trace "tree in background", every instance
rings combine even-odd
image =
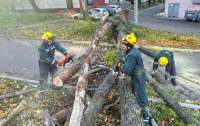
[[[88,13],[87,0],[79,0],[80,4],[80,9],[82,13],[84,18],[88,18],[88,16],[89,18]]]
[[[66,0],[67,6],[68,9],[72,9],[73,7],[73,5],[72,0]]]
[[[37,11],[40,10],[37,5],[35,1],[36,0],[28,0],[34,9],[35,10]]]

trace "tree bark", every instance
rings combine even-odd
[[[68,10],[73,8],[73,4],[72,0],[66,0],[67,8]]]
[[[103,25],[100,25],[99,27],[96,31],[91,41],[90,47],[88,48],[84,54],[80,57],[78,61],[77,61],[70,67],[65,70],[64,73],[58,73],[61,75],[59,75],[54,78],[53,79],[53,84],[56,85],[61,85],[67,81],[70,80],[71,77],[81,69],[82,64],[87,57],[88,57],[92,50],[98,46],[100,38],[103,37],[104,33],[112,26],[112,22],[106,22],[106,20],[103,20],[103,21],[99,23]]]
[[[13,92],[3,95],[0,96],[0,100],[7,98],[17,97],[15,96],[17,96],[26,94],[37,90],[35,89],[31,88],[33,89],[27,89],[15,92]]]
[[[34,9],[34,10],[38,11],[39,9],[37,5],[35,0],[28,0],[30,4],[31,4]]]
[[[114,80],[115,80],[114,76],[113,75],[111,71],[109,74],[99,86],[97,91],[95,93],[91,101],[90,106],[89,104],[85,112],[84,113],[81,123],[81,126],[94,126],[95,124],[95,120],[97,116],[97,115],[101,110],[105,102],[105,98],[110,90],[112,86],[115,82]]]
[[[131,85],[130,79],[121,76],[119,79],[118,83],[120,86],[120,95],[121,111],[121,126],[144,126],[142,117],[141,112],[141,110],[137,102],[136,98],[130,88],[130,83]]]
[[[80,4],[80,9],[83,15],[83,17],[87,19],[89,17],[88,15],[88,11],[87,7],[88,9],[87,4],[87,0],[79,0]]]
[[[70,120],[69,126],[80,126],[82,118],[83,113],[85,108],[85,97],[88,80],[87,82],[87,75],[89,71],[89,62],[87,62],[86,64],[85,62],[84,70],[84,74],[79,77],[78,82],[76,88],[75,97],[74,104]],[[65,126],[68,126],[67,122],[66,124],[65,122]]]
[[[182,107],[181,106],[171,95],[162,88],[157,85],[161,85],[153,79],[150,74],[147,73],[147,77],[149,82],[153,88],[159,95],[159,96],[163,98],[163,99],[168,105],[170,107],[174,110],[177,114],[185,123],[199,126],[200,124],[200,123],[197,119],[193,118],[191,112]]]

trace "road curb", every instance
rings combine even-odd
[[[194,49],[188,49],[174,48],[166,47],[152,46],[143,46],[150,49],[159,50],[168,50],[174,52],[180,52],[193,53],[200,53],[200,50]]]

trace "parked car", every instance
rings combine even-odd
[[[94,8],[93,11],[93,17],[91,18],[94,18],[96,20],[103,18],[101,17],[105,17],[109,16],[109,13],[107,9],[103,8]]]
[[[115,10],[116,13],[118,13],[122,11],[122,8],[118,5],[107,5],[108,8],[113,8],[111,9]]]
[[[109,14],[109,16],[112,16],[117,13],[116,12],[113,8],[107,6],[103,6],[100,8],[104,8],[107,9],[107,10]]]
[[[190,11],[186,10],[185,13],[185,19],[189,21],[192,21],[197,22],[195,21],[200,21],[200,9],[199,11],[195,10],[196,11]]]
[[[81,13],[77,13],[73,15],[70,17],[73,19],[79,19],[83,18],[83,14]],[[88,13],[89,17],[93,18],[95,16],[93,10],[88,10]]]

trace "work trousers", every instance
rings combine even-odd
[[[48,83],[48,75],[50,74],[51,77],[55,77],[54,76],[57,70],[57,66],[53,64],[53,65],[45,63],[39,60],[39,71],[40,79],[39,77],[40,88],[42,88],[42,89],[48,86],[50,86]]]

